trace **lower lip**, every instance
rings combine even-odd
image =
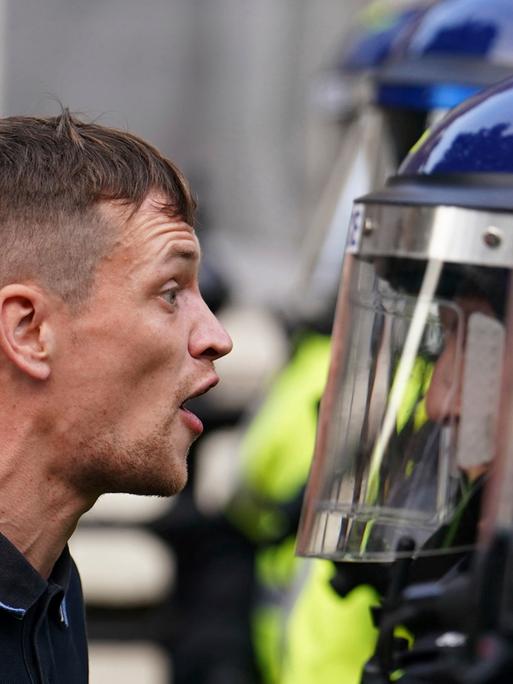
[[[193,413],[187,409],[181,408],[180,411],[184,422],[190,430],[194,432],[199,435],[203,432],[203,424],[201,420]]]

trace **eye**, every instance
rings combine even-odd
[[[170,306],[175,307],[177,303],[177,300],[179,289],[177,285],[173,285],[160,292],[159,296],[167,302]]]

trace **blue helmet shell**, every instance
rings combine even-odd
[[[356,31],[356,37],[350,39],[344,43],[344,48],[337,62],[337,69],[344,73],[356,73],[370,71],[385,62],[393,50],[396,42],[403,33],[419,19],[426,10],[425,6],[419,4],[399,10],[392,7],[388,12],[383,12],[379,20],[374,22],[364,21],[360,29]]]
[[[420,20],[408,39],[400,44],[390,57],[390,63],[380,74],[377,101],[384,105],[426,110],[453,107],[480,90],[513,74],[513,7],[510,0],[443,0],[428,10]]]
[[[386,61],[401,37],[408,34],[433,0],[377,0],[360,13],[356,23],[352,25],[339,50],[329,60],[316,79],[314,93],[316,104],[325,112],[342,118],[353,113],[363,104],[367,104],[372,98],[372,86],[364,90],[361,85],[381,65]]]
[[[513,19],[511,0],[447,0],[434,6],[425,16],[410,39],[406,51],[408,55],[421,57],[432,54],[443,54],[484,57],[491,62],[513,64]]]
[[[445,174],[466,173],[513,174],[513,77],[489,89],[483,91],[454,110],[412,150],[401,166],[400,173],[409,175],[414,174]]]
[[[395,177],[390,178],[384,190],[374,192],[367,196],[366,201],[397,204],[448,205],[484,209],[513,211],[513,77],[482,91],[455,109],[432,130],[427,132],[406,158]]]

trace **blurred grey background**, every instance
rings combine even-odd
[[[1,0],[0,106],[3,114],[54,114],[59,110],[55,97],[71,109],[108,124],[130,129],[156,144],[186,171],[200,200],[204,227],[208,232],[208,246],[235,286],[234,291],[243,300],[268,301],[286,286],[309,211],[308,169],[323,169],[322,155],[329,154],[320,137],[311,130],[310,84],[313,74],[331,53],[364,0],[150,0],[144,3],[130,0]]]

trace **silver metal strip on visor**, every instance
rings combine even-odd
[[[513,235],[511,214],[481,211],[449,206],[424,206],[357,203],[354,205],[346,251],[363,257],[382,256],[393,256],[417,259],[436,259],[454,263],[494,266],[513,267]]]

